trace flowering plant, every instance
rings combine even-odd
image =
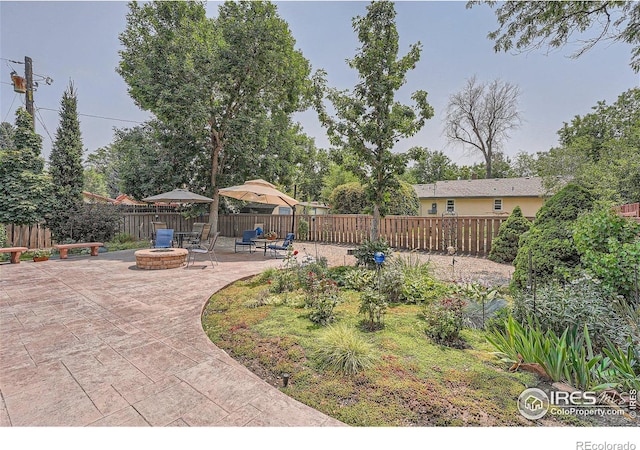
[[[50,257],[51,255],[51,251],[47,249],[38,249],[33,252],[33,257],[39,258],[42,257]]]
[[[277,233],[274,231],[269,231],[264,233],[264,237],[267,239],[276,239],[277,237]]]

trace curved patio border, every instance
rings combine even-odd
[[[287,396],[259,378],[209,341],[201,326],[201,310],[210,296],[233,281],[252,275],[281,262],[258,255],[217,252],[221,263],[212,269],[210,263],[199,262],[195,268],[149,271],[136,269],[133,250],[101,254],[97,257],[74,257],[42,263],[0,264],[0,426],[339,426],[343,424]]]

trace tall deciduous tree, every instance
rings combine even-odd
[[[498,80],[487,83],[478,83],[475,76],[469,79],[462,90],[450,96],[445,119],[445,129],[447,137],[453,142],[460,143],[466,148],[481,152],[484,157],[486,165],[486,178],[492,178],[492,165],[494,152],[500,149],[505,140],[509,137],[509,132],[520,125],[521,119],[518,109],[519,88],[509,83]]]
[[[632,203],[640,201],[640,88],[633,88],[621,94],[613,104],[607,105],[604,101],[598,102],[591,113],[575,117],[570,124],[566,123],[558,132],[561,146],[539,154],[537,165],[548,187],[553,189],[559,181],[569,178],[593,191],[598,197],[617,203]]]
[[[0,223],[25,224],[32,224],[41,222],[49,211],[49,201],[51,190],[50,178],[43,172],[44,166],[44,160],[41,155],[41,137],[34,132],[32,117],[23,107],[16,111],[15,129],[12,134],[12,147],[0,149],[0,214]]]
[[[635,72],[640,71],[640,3],[632,1],[608,1],[511,1],[501,2],[495,12],[500,27],[487,35],[490,39],[495,40],[495,51],[509,51],[513,49],[524,51],[545,47],[552,49],[562,47],[580,35],[581,47],[571,56],[578,57],[602,41],[618,41],[630,44],[632,48],[631,66]],[[469,1],[467,7],[480,3],[486,3],[493,7],[498,1]]]
[[[303,106],[301,101],[309,86],[310,65],[300,52],[294,49],[295,42],[286,23],[277,15],[276,6],[267,2],[227,2],[221,5],[217,19],[207,19],[203,4],[199,2],[154,2],[140,6],[133,1],[127,19],[127,28],[119,37],[125,49],[120,52],[121,60],[118,70],[129,86],[129,93],[141,107],[151,111],[163,122],[195,136],[205,133],[204,148],[208,154],[209,192],[212,198],[210,219],[213,231],[217,230],[219,198],[219,188],[238,153],[253,152],[251,148],[233,144],[233,139],[237,139],[263,117],[276,117],[281,114],[289,115]]]
[[[70,217],[76,214],[79,207],[82,203],[82,192],[84,181],[84,174],[82,164],[83,147],[77,111],[77,93],[71,81],[62,96],[60,114],[60,122],[57,130],[50,157],[49,171],[53,182],[53,212],[47,219],[47,225],[51,229],[53,237],[59,242],[72,237],[72,230],[69,229]]]
[[[371,239],[377,240],[379,233],[379,222],[388,201],[388,191],[399,184],[397,176],[405,170],[408,158],[405,154],[392,153],[393,146],[401,138],[411,136],[421,129],[427,119],[433,117],[433,110],[427,101],[427,92],[420,90],[412,94],[416,107],[403,105],[395,100],[395,94],[405,82],[407,72],[414,68],[420,57],[421,43],[413,44],[406,55],[398,59],[398,34],[395,23],[395,9],[393,3],[386,1],[377,1],[367,5],[367,15],[363,17],[358,16],[353,19],[353,25],[361,45],[356,56],[347,63],[358,71],[360,80],[351,93],[334,89],[328,90],[328,97],[336,112],[336,117],[331,117],[318,101],[320,121],[327,127],[331,143],[341,150],[337,158],[362,181],[373,208]]]

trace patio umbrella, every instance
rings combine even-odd
[[[220,195],[234,198],[239,200],[283,206],[288,206],[292,207],[299,203],[297,200],[277,190],[274,185],[261,179],[257,179],[248,181],[241,185],[224,188],[219,190]]]
[[[175,189],[171,191],[159,194],[142,199],[143,201],[148,202],[180,203],[208,203],[213,202],[213,199],[191,192],[185,189]]]

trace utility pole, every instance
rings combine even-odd
[[[33,94],[33,79],[32,60],[29,56],[25,56],[25,67],[26,89],[26,110],[30,113],[32,117],[33,128],[35,131],[35,116]]]

